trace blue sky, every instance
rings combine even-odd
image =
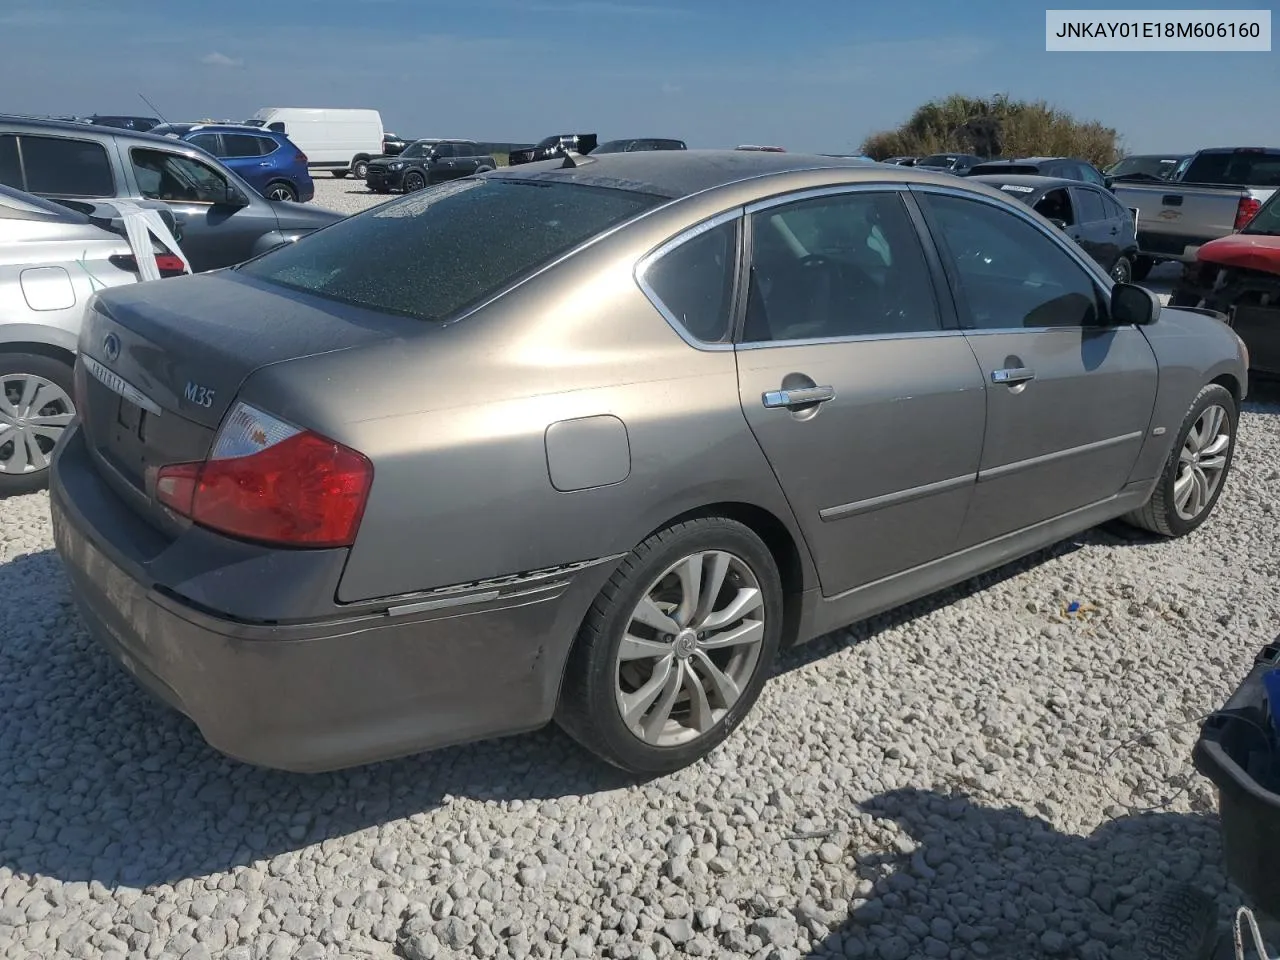
[[[901,123],[920,102],[954,92],[1038,99],[1117,127],[1130,151],[1184,150],[1237,143],[1280,145],[1280,53],[1047,53],[1044,49],[1044,6],[1003,0],[922,0],[899,2],[736,0],[471,0],[206,0],[188,4],[133,0],[0,0],[0,111],[47,113],[151,113],[136,95],[143,91],[170,120],[246,117],[261,106],[366,106],[379,108],[387,128],[405,135],[529,141],[563,130],[595,131],[603,138],[644,135],[681,137],[694,147],[776,142],[796,151],[853,151],[867,133]],[[1246,3],[1202,3],[1195,8],[1240,8]],[[1127,9],[1158,7],[1129,1]]]

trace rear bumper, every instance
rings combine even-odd
[[[569,646],[588,605],[613,568],[611,563],[584,564],[536,582],[516,578],[478,594],[455,590],[445,601],[418,603],[435,609],[397,614],[366,609],[301,623],[246,622],[193,606],[154,578],[165,565],[164,552],[140,565],[127,556],[130,544],[109,542],[101,529],[119,530],[118,515],[98,526],[93,514],[116,509],[90,461],[79,429],[71,428],[55,455],[49,492],[55,544],[65,566],[76,606],[91,633],[142,685],[193,720],[211,746],[230,756],[259,766],[303,772],[338,769],[464,742],[535,729],[551,719]]]
[[[296,189],[298,196],[298,202],[309,202],[313,200],[315,195],[314,181],[308,175],[305,180],[299,179],[296,183]]]
[[[1195,262],[1197,253],[1201,246],[1219,237],[1214,236],[1184,235],[1138,229],[1137,240],[1140,254],[1162,260],[1170,260],[1187,263]]]

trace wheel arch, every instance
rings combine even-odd
[[[1221,373],[1208,382],[1224,387],[1231,394],[1238,409],[1243,401],[1243,387],[1240,381],[1234,374],[1228,373]]]
[[[762,539],[777,565],[783,588],[784,600],[782,648],[793,646],[798,638],[805,591],[818,585],[798,532],[793,532],[787,523],[770,510],[744,501],[729,500],[709,503],[680,513],[646,533],[639,542],[673,525],[704,517],[723,517],[741,523]]]
[[[6,334],[11,334],[13,338],[0,339],[0,354],[9,354],[22,353],[42,356],[65,363],[69,366],[74,365],[76,356],[75,339],[71,334],[59,338],[59,342],[53,342],[49,339],[25,339],[22,331],[0,328]],[[55,332],[42,329],[42,332]]]

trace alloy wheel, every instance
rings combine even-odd
[[[728,713],[749,684],[758,665],[765,634],[765,604],[760,582],[744,560],[725,551],[706,551],[690,555],[671,565],[651,583],[633,610],[619,648],[616,665],[616,702],[625,726],[647,745],[666,747],[685,743],[709,732]]]
[[[294,198],[293,192],[288,186],[281,184],[275,184],[270,187],[267,195],[268,199],[275,201],[292,201]]]
[[[51,450],[74,417],[74,405],[66,392],[51,380],[32,374],[14,374],[0,378],[0,473],[11,475],[32,474],[49,468]]]
[[[1204,409],[1187,435],[1179,454],[1179,461],[1174,483],[1174,506],[1178,516],[1187,522],[1195,519],[1208,507],[1220,485],[1226,469],[1227,455],[1231,440],[1231,422],[1226,410],[1218,404],[1212,404]]]
[[[1124,257],[1120,257],[1113,266],[1110,272],[1112,279],[1118,283],[1129,283],[1132,279],[1132,270],[1128,259]]]

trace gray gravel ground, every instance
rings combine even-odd
[[[1189,880],[1233,903],[1222,874],[1212,791],[1188,764],[1195,726],[1161,730],[1219,705],[1276,629],[1280,557],[1273,505],[1280,480],[1280,406],[1272,397],[1248,405],[1233,476],[1215,517],[1191,538],[1162,544],[1114,529],[1096,531],[944,594],[790,652],[753,713],[720,752],[690,770],[645,784],[628,783],[590,760],[554,729],[332,775],[296,776],[248,768],[213,753],[187,721],[153,704],[88,638],[76,620],[51,542],[45,493],[0,502],[0,890],[0,957],[146,958],[497,957],[720,958],[1013,958],[1122,956],[1153,898],[1169,881]],[[1072,599],[1091,605],[1081,620],[1061,614]]]

